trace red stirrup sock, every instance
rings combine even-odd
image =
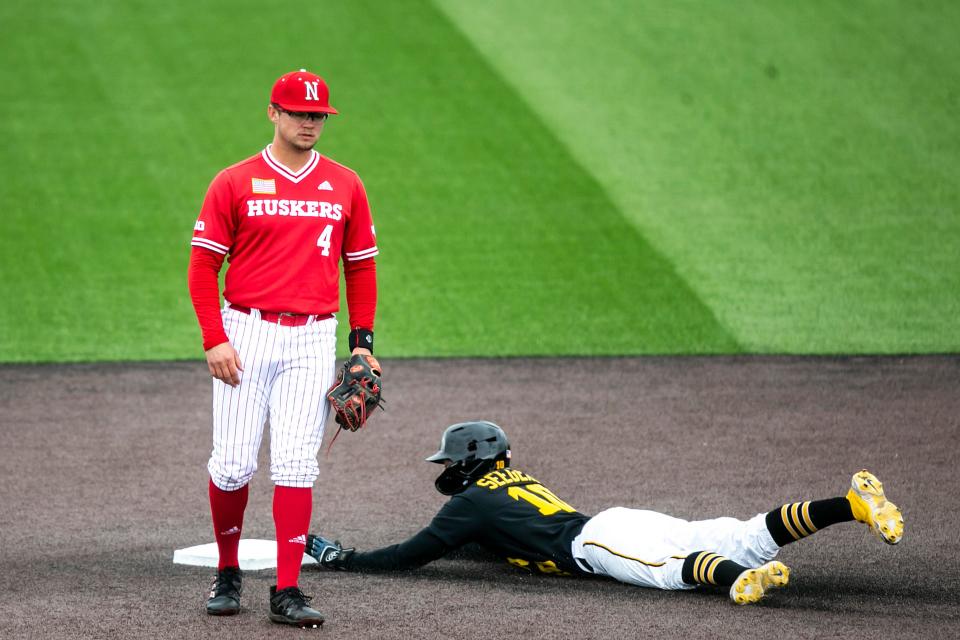
[[[277,485],[274,491],[273,512],[276,529],[277,551],[277,591],[297,585],[312,511],[312,488],[297,488]]]
[[[239,567],[238,552],[242,528],[244,511],[248,501],[248,484],[235,491],[225,491],[217,487],[211,479],[209,483],[209,496],[214,532],[219,554],[218,571],[228,567]]]

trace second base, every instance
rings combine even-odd
[[[245,571],[275,568],[277,549],[276,542],[271,540],[253,539],[241,539],[239,547],[239,556],[240,568]],[[218,565],[219,555],[216,543],[210,543],[174,550],[173,563],[195,566],[214,567]],[[316,564],[316,559],[304,553],[302,565]]]

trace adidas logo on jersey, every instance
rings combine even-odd
[[[266,215],[270,216],[313,217],[326,218],[337,221],[342,219],[342,205],[323,201],[313,201],[278,199],[252,199],[246,201],[248,209],[247,213],[248,217],[252,217]]]
[[[288,540],[289,543],[300,544],[306,545],[306,534],[302,534]]]
[[[318,190],[325,191],[333,191],[333,188],[329,181],[324,180],[318,187]]]

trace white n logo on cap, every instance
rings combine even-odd
[[[318,81],[313,81],[311,82],[305,82],[304,85],[306,89],[306,100],[318,100]]]

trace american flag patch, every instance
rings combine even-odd
[[[252,178],[252,190],[253,194],[260,194],[275,195],[276,193],[275,179],[266,179]]]

